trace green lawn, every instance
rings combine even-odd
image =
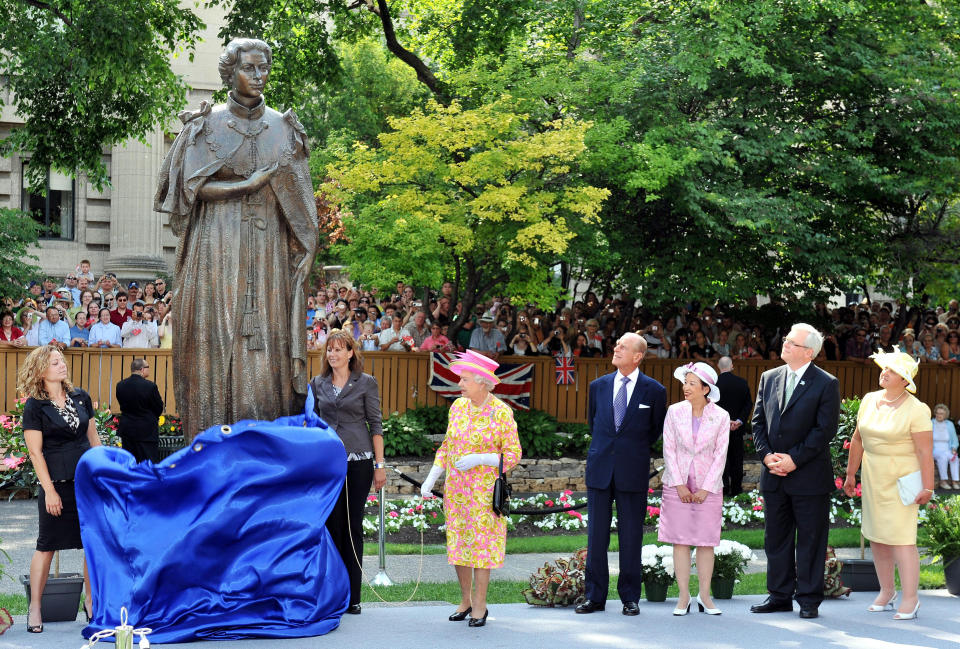
[[[535,553],[571,553],[587,545],[587,534],[573,535],[542,536],[532,537],[512,537],[508,534],[506,550],[508,554]],[[763,549],[763,529],[737,529],[723,532],[721,537],[742,543],[754,549]],[[842,548],[859,547],[860,537],[858,528],[835,528],[830,531],[829,541],[832,546]],[[397,544],[387,543],[386,548],[387,554],[420,554],[421,544]],[[446,550],[444,545],[424,545],[424,554],[444,554]],[[364,554],[375,555],[379,551],[376,542],[367,541],[364,545]],[[644,544],[657,543],[656,532],[648,532],[643,539]],[[611,537],[610,551],[619,551],[618,536],[614,533]]]

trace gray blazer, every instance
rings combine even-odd
[[[355,371],[337,397],[332,386],[332,375],[314,377],[310,382],[315,398],[315,412],[337,432],[343,443],[347,454],[373,452],[371,436],[382,435],[382,415],[377,380],[370,375]]]

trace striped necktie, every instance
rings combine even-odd
[[[623,421],[626,412],[627,404],[627,386],[630,380],[629,377],[625,376],[621,378],[621,386],[614,399],[614,411],[615,425],[616,429],[619,429]]]

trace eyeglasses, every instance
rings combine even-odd
[[[799,344],[787,338],[785,338],[783,344],[786,348],[786,346],[795,347],[808,348],[808,346]]]
[[[72,276],[68,276],[67,275],[66,280],[77,280],[77,277]]]

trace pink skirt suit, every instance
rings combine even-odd
[[[729,413],[709,400],[699,419],[693,417],[691,404],[685,400],[668,407],[663,432],[663,443],[665,466],[662,485],[663,493],[657,540],[667,543],[694,546],[718,546],[720,539],[722,515],[722,478],[729,441]],[[675,487],[684,484],[693,493],[702,488],[710,493],[703,503],[685,503],[680,500]]]

